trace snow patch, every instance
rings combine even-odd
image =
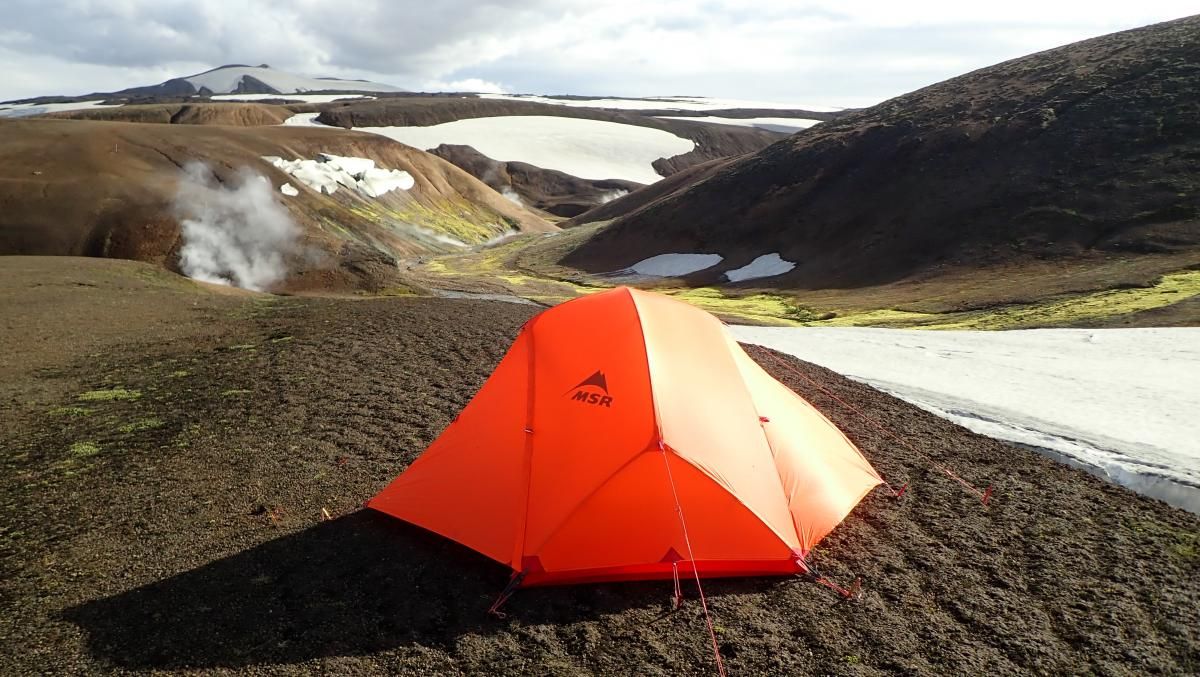
[[[480,98],[488,98],[527,101],[572,107],[587,107],[629,110],[674,110],[701,111],[727,109],[752,109],[803,110],[817,112],[837,112],[844,108],[795,103],[775,102],[699,97],[608,98],[602,97],[582,99],[563,99],[534,95],[493,94],[481,93]]]
[[[733,118],[714,116],[693,117],[679,116],[655,116],[661,119],[679,120],[715,124],[749,127],[785,133],[794,133],[813,126],[821,121],[801,118],[766,117],[750,118]]]
[[[121,104],[105,104],[99,100],[82,102],[37,104],[31,103],[9,104],[0,104],[0,117],[23,117],[41,115],[50,113],[89,109],[117,107]]]
[[[295,248],[300,231],[285,208],[275,198],[271,183],[264,177],[244,167],[225,185],[218,184],[209,168],[202,164],[193,162],[186,165],[176,193],[173,209],[181,223],[183,243],[180,253],[180,270],[189,277],[203,281],[261,291],[283,279],[287,272],[285,256]]]
[[[520,161],[547,169],[553,169],[584,179],[623,179],[645,184],[654,183],[662,178],[651,165],[655,160],[690,152],[695,146],[694,142],[659,129],[602,121],[549,116],[501,116],[468,119],[424,127],[364,127],[355,129],[385,136],[414,147],[429,150],[443,144],[469,145],[488,157],[501,162]]]
[[[897,330],[856,328],[782,328],[732,327],[735,338],[786,352],[876,387],[981,434],[1037,448],[1114,482],[1200,514],[1200,436],[1196,435],[1196,412],[1200,410],[1200,328],[1054,329],[994,332]]]
[[[285,183],[280,186],[280,192],[285,195],[290,197],[294,197],[299,195],[299,190],[289,183]]]
[[[330,125],[326,125],[315,120],[321,114],[317,112],[315,113],[305,113],[292,116],[286,119],[281,125],[286,126],[324,127],[327,128],[341,129]]]
[[[373,159],[338,156],[321,152],[316,160],[285,160],[276,156],[265,156],[261,158],[316,191],[332,195],[341,186],[354,190],[369,197],[376,198],[395,190],[410,190],[416,183],[408,171],[377,168]]]
[[[709,268],[720,263],[724,257],[717,254],[677,254],[673,253],[657,255],[641,261],[630,267],[627,271],[638,275],[658,277],[676,277],[685,275]]]
[[[782,259],[778,253],[763,254],[745,266],[725,272],[724,277],[731,282],[736,282],[780,275],[788,272],[795,268],[795,263]]]
[[[302,94],[288,93],[286,94],[222,94],[210,96],[210,100],[217,101],[249,102],[267,100],[278,100],[299,101],[307,103],[327,103],[340,100],[364,100],[377,98],[376,97],[359,94]]]

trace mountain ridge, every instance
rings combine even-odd
[[[1149,255],[1159,252],[1200,251],[1200,46],[1200,17],[1192,17],[1067,45],[981,69],[810,128],[727,166],[688,187],[626,213],[562,259],[562,264],[593,272],[621,269],[642,257],[671,252],[718,252],[727,258],[713,276],[775,251],[798,266],[774,281],[792,287],[854,287],[897,280],[941,266],[979,266],[1019,259]]]
[[[227,64],[198,73],[169,79],[157,84],[131,87],[111,92],[94,92],[89,94],[69,96],[49,95],[3,102],[8,103],[37,103],[78,101],[101,98],[105,99],[194,96],[210,96],[216,94],[290,94],[319,92],[342,93],[404,93],[409,91],[395,86],[365,80],[301,76],[271,68],[267,65],[252,66],[241,64]]]

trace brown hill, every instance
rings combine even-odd
[[[97,108],[51,113],[44,116],[51,118],[148,123],[251,126],[279,125],[296,113],[285,106],[256,103],[164,103],[151,104],[126,105],[110,108]]]
[[[465,119],[498,116],[552,116],[588,119],[660,129],[695,142],[697,147],[688,153],[655,161],[654,168],[664,176],[713,159],[755,152],[787,136],[781,133],[752,128],[677,120],[662,119],[635,111],[622,111],[565,106],[526,101],[475,98],[417,97],[390,97],[367,101],[346,103],[333,108],[326,108],[317,119],[321,123],[345,128],[384,126],[429,126]]]
[[[474,245],[511,231],[550,231],[553,225],[513,204],[465,172],[439,158],[377,135],[303,127],[236,127],[121,123],[69,120],[0,120],[0,254],[79,255],[135,259],[178,269],[182,236],[173,205],[184,165],[193,160],[208,164],[220,182],[231,182],[240,168],[250,168],[268,179],[301,232],[301,245],[289,260],[289,275],[280,288],[293,290],[355,288],[377,289],[397,283],[397,259],[458,248],[453,241]],[[372,199],[348,188],[331,195],[320,194],[262,160],[261,156],[314,159],[321,152],[374,159],[379,167],[408,171],[416,186]],[[276,191],[286,181],[297,187],[300,195],[287,198]]]
[[[674,173],[660,181],[600,205],[588,211],[559,224],[563,228],[614,219],[629,214],[666,197],[687,189],[738,160],[735,158],[720,158],[695,165]]]
[[[574,217],[640,188],[644,184],[618,179],[592,180],[579,178],[556,170],[544,169],[524,162],[504,162],[491,159],[470,146],[444,144],[428,151],[465,170],[497,191],[520,200],[523,204],[559,217]]]
[[[591,271],[616,270],[648,256],[668,252],[716,252],[725,256],[724,268],[737,267],[764,253],[777,252],[798,266],[776,284],[804,287],[858,286],[891,281],[943,267],[967,267],[1034,259],[1068,260],[1178,252],[1200,259],[1200,17],[1192,17],[1073,44],[979,70],[808,129],[624,217],[565,257],[563,263]]]

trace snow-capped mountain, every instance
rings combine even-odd
[[[251,66],[231,64],[193,75],[170,79],[159,84],[135,87],[113,92],[98,92],[76,96],[50,95],[4,103],[41,107],[47,104],[66,105],[103,100],[157,97],[180,97],[243,94],[295,94],[308,92],[361,93],[399,93],[409,91],[392,85],[360,80],[307,77],[273,69],[267,65]],[[34,114],[23,110],[24,115]]]
[[[290,94],[326,91],[342,93],[387,93],[408,91],[396,86],[362,80],[306,77],[274,69],[266,65],[252,66],[231,64],[193,75],[168,80],[159,84],[134,87],[115,92],[91,94],[71,97],[52,96],[23,100],[34,103],[43,103],[47,101],[80,101],[89,99],[139,97],[162,97],[203,96],[229,94]]]
[[[199,94],[270,93],[286,94],[328,90],[362,92],[404,92],[400,87],[361,80],[348,80],[332,78],[314,78],[296,75],[262,66],[228,65],[194,75],[167,81],[157,87],[170,87],[173,91],[178,84],[187,83]]]

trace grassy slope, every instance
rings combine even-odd
[[[638,284],[687,300],[734,323],[823,326],[876,326],[942,329],[1004,329],[1082,326],[1126,326],[1149,323],[1159,326],[1200,324],[1193,300],[1200,296],[1200,254],[1126,258],[1116,257],[1070,266],[1053,262],[963,271],[865,288],[797,291],[739,286],[690,287],[675,279]],[[437,257],[410,270],[415,279],[432,288],[512,294],[542,303],[553,303],[617,284],[614,280],[556,264],[561,257],[606,224],[600,223],[574,228],[552,236],[514,238],[501,245],[475,252]]]

